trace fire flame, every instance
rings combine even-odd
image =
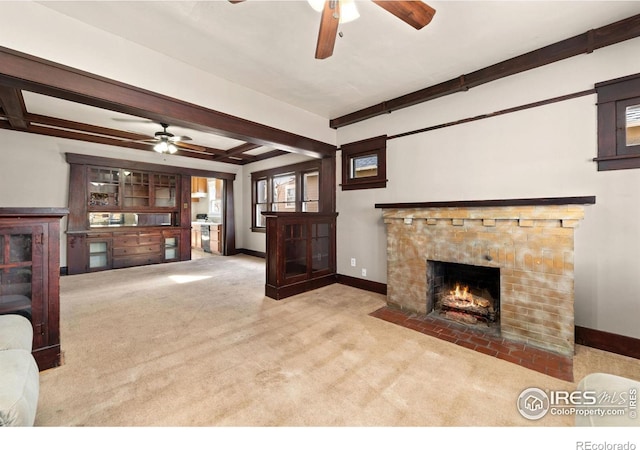
[[[470,302],[472,306],[474,303],[474,299],[473,295],[469,291],[469,287],[467,286],[462,287],[458,284],[455,285],[455,291],[450,291],[451,296],[456,300],[460,300],[466,302]]]

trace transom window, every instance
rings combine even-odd
[[[386,188],[386,135],[347,144],[341,146],[342,154],[342,190],[347,190],[377,188]]]
[[[252,211],[252,230],[257,231],[264,231],[266,221],[261,213],[265,211],[292,212],[320,212],[320,193],[321,163],[314,161],[304,163],[252,173],[253,204]]]
[[[596,84],[596,90],[598,97],[598,156],[594,159],[598,164],[598,171],[609,170],[640,168],[640,74],[630,76]]]

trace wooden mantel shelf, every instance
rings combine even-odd
[[[522,206],[572,205],[581,204],[595,204],[596,200],[595,196],[579,196],[577,197],[563,197],[541,198],[511,199],[479,200],[446,201],[434,202],[385,203],[376,203],[375,208],[387,209],[388,208],[437,208],[460,207],[499,207]]]

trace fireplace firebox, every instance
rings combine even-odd
[[[500,269],[495,267],[487,267],[449,262],[428,260],[427,265],[427,312],[440,316],[446,319],[471,325],[482,324],[499,329],[500,293]]]

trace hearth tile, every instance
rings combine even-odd
[[[428,316],[423,316],[400,310],[391,308],[387,306],[373,312],[369,315],[413,330],[484,354],[488,356],[495,357],[550,376],[567,381],[573,381],[573,362],[571,357],[556,354],[524,343],[512,341],[499,336],[488,336],[477,330],[468,328],[461,324]]]
[[[483,353],[490,356],[497,357],[498,355],[498,351],[490,348],[481,346],[477,346],[475,349],[475,351],[477,351],[481,353]]]

